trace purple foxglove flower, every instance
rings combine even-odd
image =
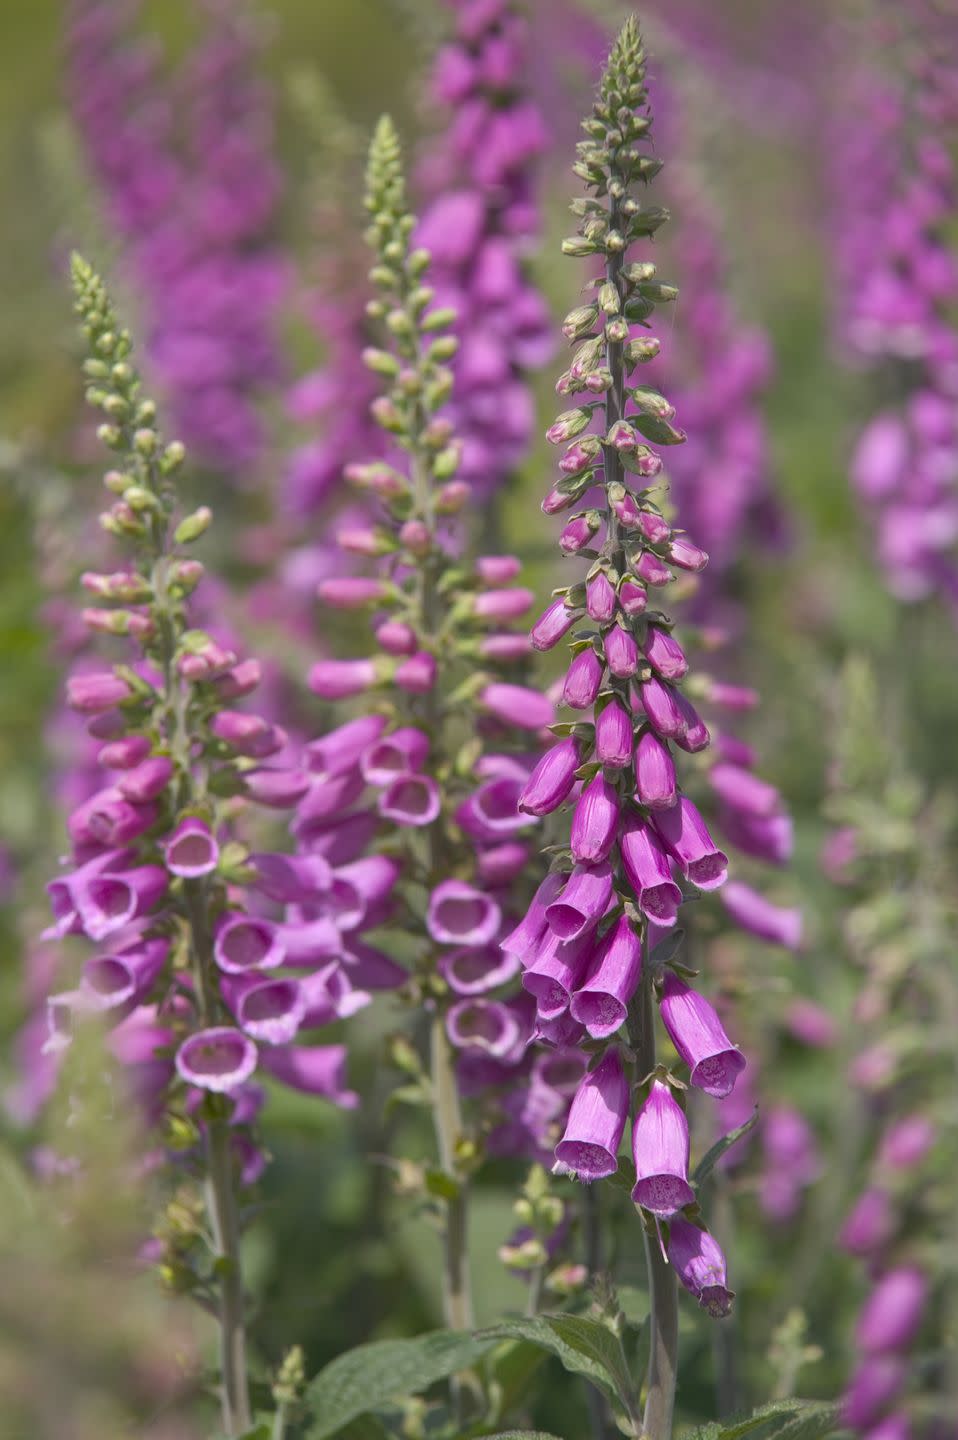
[[[292,828],[301,848],[311,854],[320,855],[332,865],[345,864],[363,854],[368,848],[376,834],[379,824],[376,814],[370,811],[360,811],[328,818],[313,819],[298,814]]]
[[[528,826],[530,822],[525,813],[517,809],[523,786],[522,780],[509,776],[502,776],[483,785],[458,808],[455,818],[460,827],[475,840],[490,842]]]
[[[734,764],[720,762],[712,766],[708,779],[719,798],[731,807],[756,816],[765,817],[778,813],[782,808],[781,798],[776,788],[746,770]]]
[[[759,938],[792,950],[800,949],[803,924],[802,913],[799,909],[778,907],[743,882],[731,881],[724,886],[721,896],[722,901],[734,921],[743,929]]]
[[[132,858],[130,851],[112,850],[97,855],[76,869],[49,882],[46,888],[50,901],[55,923],[40,934],[43,940],[59,939],[66,935],[80,932],[83,927],[77,904],[82,885],[91,876],[102,871],[119,869]]]
[[[563,1136],[556,1147],[556,1173],[569,1174],[588,1184],[616,1173],[618,1152],[625,1126],[629,1103],[629,1084],[623,1070],[618,1050],[613,1046],[608,1049],[596,1068],[584,1076],[574,1096]]]
[[[535,997],[538,1017],[546,1021],[555,1019],[568,1008],[571,995],[582,979],[593,947],[593,939],[590,933],[565,943],[551,931],[529,964],[522,978],[523,989]]]
[[[348,609],[359,608],[382,601],[389,593],[388,586],[382,581],[372,578],[356,576],[338,576],[322,580],[317,588],[318,598],[324,603],[334,608]]]
[[[311,690],[323,699],[338,700],[362,693],[376,684],[381,675],[375,661],[370,659],[340,660],[323,660],[314,665],[309,673],[307,682]]]
[[[508,953],[517,955],[523,963],[529,963],[548,930],[546,915],[547,908],[559,895],[565,883],[565,876],[558,872],[550,872],[540,884],[523,918],[500,942],[501,948]]]
[[[283,1084],[307,1094],[326,1098],[341,1108],[355,1109],[360,1100],[356,1093],[345,1088],[346,1047],[342,1045],[314,1046],[285,1045],[264,1049],[260,1054],[260,1067]]]
[[[646,589],[630,578],[625,578],[620,584],[618,592],[619,603],[624,613],[630,618],[634,618],[642,614],[647,607],[648,598]]]
[[[77,881],[74,892],[76,907],[82,930],[89,938],[99,941],[116,932],[132,921],[148,913],[166,894],[169,876],[161,866],[143,865],[116,873],[105,871],[86,873]]]
[[[497,934],[501,921],[501,911],[493,899],[465,882],[451,879],[441,882],[431,893],[427,915],[427,927],[432,938],[439,943],[471,948],[478,948],[489,944]]]
[[[66,683],[66,703],[72,710],[85,715],[96,715],[110,710],[130,698],[132,693],[128,684],[111,672],[72,675]]]
[[[665,519],[654,511],[644,509],[640,514],[637,526],[640,532],[650,545],[657,545],[668,539],[672,535],[671,527]]]
[[[718,734],[717,739],[717,748],[719,759],[749,770],[756,764],[756,753],[753,747],[747,744],[736,737],[726,734]]]
[[[660,1009],[664,1025],[677,1052],[690,1069],[691,1083],[713,1097],[723,1098],[731,1093],[739,1073],[745,1068],[746,1059],[730,1041],[713,1006],[689,987],[671,971],[666,971]]]
[[[504,633],[484,636],[479,643],[479,653],[484,658],[506,662],[527,658],[531,647],[530,638],[524,634]]]
[[[175,1066],[178,1074],[189,1085],[219,1093],[230,1093],[246,1082],[254,1072],[257,1064],[257,1049],[253,1041],[238,1030],[228,1027],[214,1027],[191,1034],[180,1046],[175,1056]]]
[[[145,736],[132,735],[108,743],[101,747],[97,755],[97,763],[107,769],[130,770],[137,766],[150,755],[152,747],[151,741]]]
[[[653,1080],[648,1098],[633,1121],[632,1144],[636,1175],[631,1197],[635,1203],[657,1215],[666,1217],[694,1201],[694,1193],[688,1181],[689,1136],[685,1113],[673,1097],[670,1087],[662,1081]]]
[[[317,855],[296,856],[279,853],[274,854],[259,852],[251,855],[248,862],[254,872],[253,885],[267,897],[281,904],[293,904],[317,900],[330,889],[332,882],[332,869],[324,857]]]
[[[278,962],[287,966],[311,968],[321,962],[339,957],[343,950],[343,940],[340,928],[332,916],[324,915],[319,918],[307,921],[299,920],[274,928],[276,948],[281,958]],[[272,964],[246,968],[274,968]]]
[[[858,1256],[871,1256],[880,1253],[890,1241],[896,1230],[896,1217],[891,1199],[887,1191],[878,1187],[868,1187],[860,1196],[842,1225],[838,1238],[839,1246],[849,1253]]]
[[[363,925],[368,929],[377,917],[383,905],[388,902],[401,872],[399,861],[381,855],[371,855],[334,870],[329,897],[326,902],[337,925],[342,930],[353,929]]]
[[[406,772],[419,772],[429,752],[429,739],[423,732],[413,727],[402,727],[375,741],[363,753],[360,760],[360,770],[366,782],[372,785],[386,785]]]
[[[571,736],[554,744],[537,763],[518,798],[517,805],[519,810],[529,815],[542,816],[553,812],[566,800],[575,783],[575,773],[581,762],[580,746],[577,740]]]
[[[652,825],[635,817],[628,817],[620,833],[619,846],[624,870],[635,895],[639,910],[660,927],[669,928],[674,925],[682,896],[679,888],[672,879],[668,857]]]
[[[653,677],[639,685],[640,699],[650,724],[658,735],[674,739],[684,734],[687,728],[687,723],[678,702],[677,693],[668,685]]]
[[[628,765],[632,757],[633,741],[633,724],[632,717],[618,698],[614,696],[596,717],[595,730],[596,758],[609,768],[622,768]]]
[[[273,969],[285,962],[286,952],[275,925],[265,919],[243,915],[235,912],[227,912],[217,923],[214,941],[214,957],[219,968],[227,974],[240,975],[253,971]]]
[[[483,850],[477,856],[477,871],[480,881],[485,885],[495,888],[507,885],[523,872],[529,860],[530,851],[528,846],[515,842],[505,842]]]
[[[923,1272],[914,1265],[903,1265],[888,1271],[879,1279],[859,1315],[855,1331],[856,1344],[867,1356],[905,1350],[912,1344],[921,1325],[928,1294],[928,1281]]]
[[[573,869],[561,893],[546,909],[546,920],[553,933],[562,941],[574,940],[594,929],[605,913],[612,895],[612,873],[608,861],[590,865],[580,864]]]
[[[604,651],[609,669],[617,678],[628,678],[635,674],[638,667],[638,647],[631,633],[618,625],[614,625],[604,636]]]
[[[593,955],[585,980],[572,998],[570,1009],[573,1017],[582,1024],[593,1038],[602,1039],[609,1037],[625,1022],[628,1006],[640,979],[642,966],[642,943],[627,917],[622,915]]]
[[[635,748],[635,763],[636,797],[643,805],[655,810],[672,807],[676,800],[676,775],[674,762],[667,746],[663,744],[651,730],[644,730]]]
[[[441,799],[438,785],[434,779],[427,775],[405,774],[397,777],[380,794],[377,806],[379,813],[385,818],[399,825],[426,826],[436,820],[441,810]]]
[[[668,1258],[683,1286],[698,1299],[701,1306],[714,1318],[721,1318],[730,1314],[734,1293],[726,1287],[727,1274],[725,1257],[719,1245],[709,1233],[681,1217],[675,1216],[669,1223]]]
[[[562,696],[563,703],[575,709],[586,709],[593,704],[600,689],[605,672],[604,662],[598,657],[592,649],[588,648],[575,656],[570,663],[564,684]]]
[[[242,777],[245,795],[256,803],[272,809],[290,809],[295,807],[306,794],[310,787],[310,776],[302,770],[271,767],[259,767],[243,772]]]
[[[240,983],[244,986],[236,998],[234,1013],[241,1028],[255,1040],[272,1045],[285,1045],[295,1037],[307,1016],[307,999],[302,985],[294,979],[280,978],[250,984]]]
[[[330,779],[357,766],[362,756],[381,736],[386,724],[384,716],[368,715],[346,723],[306,746],[307,764],[311,773],[321,779]]]
[[[672,572],[662,559],[646,549],[638,558],[633,567],[638,578],[648,585],[659,587],[669,584],[674,578]]]
[[[478,995],[497,988],[518,973],[520,966],[519,956],[494,946],[481,949],[464,949],[443,955],[439,961],[439,969],[452,990],[459,995],[467,996]]]
[[[336,775],[327,780],[314,781],[297,808],[297,823],[323,821],[329,821],[349,808],[364,790],[364,781],[358,769],[353,768]]]
[[[691,543],[686,537],[673,532],[670,547],[670,558],[673,563],[681,568],[695,572],[703,570],[708,564],[708,554]]]
[[[478,556],[475,563],[475,572],[479,580],[485,585],[504,585],[515,579],[521,573],[522,563],[518,556],[504,555]]]
[[[479,593],[472,598],[472,613],[477,619],[491,620],[497,623],[506,623],[519,618],[526,612],[535,600],[535,594],[528,589],[516,587],[507,589],[492,590]]]
[[[909,1369],[907,1361],[899,1356],[883,1355],[866,1357],[854,1373],[844,1397],[842,1408],[842,1420],[844,1424],[861,1431],[879,1421],[907,1383]]]
[[[643,652],[655,671],[664,679],[679,680],[687,674],[689,668],[687,659],[681,647],[671,634],[657,626],[650,625],[643,648]]]
[[[520,1039],[520,1026],[516,1015],[504,1003],[482,999],[464,999],[451,1006],[446,1017],[446,1028],[451,1043],[458,1048],[469,1049],[476,1048],[491,1056],[504,1057],[514,1050]]]
[[[125,799],[117,788],[111,788],[99,792],[74,810],[68,821],[68,831],[74,845],[97,844],[113,848],[122,846],[146,831],[158,820],[159,812],[155,804],[134,805]]]
[[[771,864],[784,865],[792,855],[793,829],[791,819],[786,813],[768,817],[754,817],[722,805],[719,811],[718,823],[728,840],[744,853]]]
[[[394,674],[394,683],[408,693],[419,694],[429,693],[435,685],[437,670],[436,657],[425,651],[418,651],[401,662]]]
[[[207,824],[198,818],[188,817],[179,824],[165,845],[165,857],[167,869],[173,874],[187,878],[192,878],[211,873],[216,869],[219,859],[219,847]]]
[[[726,881],[728,865],[727,856],[715,847],[704,821],[695,806],[687,797],[680,795],[675,806],[669,809],[657,811],[653,822],[668,850],[686,877],[700,889],[707,891],[718,888]]]
[[[94,1009],[105,1010],[132,1003],[139,1003],[149,994],[162,970],[170,950],[170,942],[164,939],[151,939],[125,948],[112,954],[93,957],[84,963],[80,985],[81,991],[88,996]]]
[[[573,856],[577,862],[589,864],[606,860],[615,840],[619,822],[619,797],[616,789],[600,771],[582,792],[576,804],[572,821],[570,843]]]
[[[536,651],[543,652],[552,649],[574,624],[576,619],[576,611],[566,606],[564,599],[560,597],[551,603],[535,623],[531,631],[531,644]]]
[[[405,656],[415,653],[418,647],[416,632],[406,623],[392,620],[388,620],[379,625],[375,632],[375,637],[378,644],[386,653],[395,656]]]
[[[616,591],[605,571],[600,571],[586,584],[587,610],[590,617],[600,623],[610,623],[616,613]]]
[[[118,782],[117,787],[121,794],[133,804],[142,804],[158,797],[166,787],[172,777],[174,768],[171,760],[166,756],[152,756],[135,767],[128,770]]]
[[[382,952],[350,936],[348,946],[344,946],[340,958],[341,968],[355,985],[371,991],[396,989],[408,978],[407,972]]]
[[[877,1161],[879,1168],[895,1171],[907,1171],[920,1164],[933,1147],[938,1136],[935,1124],[929,1116],[915,1113],[894,1121],[883,1136],[878,1152]]]
[[[711,739],[709,730],[692,705],[681,692],[675,692],[675,702],[682,718],[683,728],[675,737],[675,743],[682,749],[689,753],[698,753],[708,747]]]
[[[286,745],[288,738],[281,728],[271,724],[262,717],[233,710],[223,710],[214,714],[209,722],[211,732],[238,753],[253,759],[264,759],[280,750]]]
[[[502,683],[493,683],[485,687],[478,698],[482,707],[506,725],[525,730],[534,731],[542,729],[553,723],[555,717],[553,703],[540,692],[526,687]]]

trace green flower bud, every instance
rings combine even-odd
[[[174,543],[178,545],[191,543],[204,534],[212,522],[213,514],[209,507],[203,506],[182,519],[174,532]]]

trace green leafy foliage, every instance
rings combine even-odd
[[[699,1187],[711,1173],[721,1157],[739,1140],[752,1130],[758,1121],[759,1112],[757,1106],[751,1116],[743,1123],[719,1139],[709,1150],[696,1167],[692,1178],[695,1185]]]
[[[838,1405],[819,1401],[785,1400],[764,1406],[745,1419],[728,1423],[713,1422],[686,1434],[681,1440],[745,1440],[748,1436],[758,1440],[824,1440],[840,1427],[840,1414]]]
[[[636,1399],[632,1379],[620,1340],[607,1325],[587,1317],[564,1314],[555,1314],[507,1321],[480,1334],[491,1339],[513,1338],[531,1342],[547,1350],[558,1358],[566,1370],[585,1376],[594,1384],[619,1400],[628,1413],[634,1412]]]
[[[474,1365],[492,1345],[493,1339],[489,1335],[476,1337],[452,1331],[435,1331],[407,1340],[384,1340],[357,1347],[339,1356],[323,1369],[307,1388],[305,1402],[312,1419],[305,1433],[309,1440],[321,1440],[339,1433],[349,1422],[398,1397],[423,1392],[436,1382]]]

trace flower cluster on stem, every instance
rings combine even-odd
[[[732,1304],[721,1250],[702,1222],[689,1174],[689,1133],[683,1098],[687,1085],[656,1059],[655,1005],[692,1086],[718,1098],[728,1095],[745,1063],[707,999],[690,987],[672,936],[681,904],[696,891],[715,891],[725,883],[728,862],[681,783],[674,750],[696,756],[709,745],[709,730],[682,687],[690,666],[659,597],[678,571],[696,573],[708,557],[688,536],[665,519],[650,484],[663,468],[657,446],[682,444],[671,404],[636,373],[660,350],[647,325],[656,305],[673,299],[677,291],[657,280],[652,263],[629,258],[631,244],[654,234],[668,214],[639,197],[662,163],[651,156],[644,48],[633,20],[628,21],[613,48],[574,168],[591,193],[572,207],[581,225],[562,250],[573,257],[603,257],[602,270],[588,283],[593,297],[568,314],[563,329],[576,349],[556,389],[578,400],[547,432],[554,444],[569,442],[559,466],[562,475],[542,504],[547,515],[570,511],[559,548],[591,562],[585,580],[562,589],[531,631],[535,648],[549,650],[571,632],[572,657],[562,693],[565,705],[593,716],[552,727],[558,738],[534,770],[520,800],[521,809],[543,816],[574,800],[568,846],[561,847],[526,916],[503,944],[524,965],[523,987],[535,997],[542,1038],[587,1043],[595,1058],[574,1097],[566,1130],[555,1151],[557,1168],[589,1183],[614,1174],[635,1087],[643,1096],[633,1116],[634,1199],[646,1230],[653,1314],[645,1435],[663,1438],[671,1433],[677,1339],[676,1275],[712,1315],[725,1315]]]
[[[842,106],[834,115],[832,182],[842,338],[856,363],[873,375],[883,403],[859,434],[850,466],[853,484],[875,519],[878,558],[887,588],[900,600],[912,602],[937,594],[955,611],[958,606],[958,340],[954,319],[958,271],[947,231],[958,201],[953,145],[958,125],[958,88],[955,83],[958,31],[954,18],[930,3],[896,8],[881,1],[868,9],[865,25],[837,28],[836,51],[842,66],[842,84],[832,89]]]
[[[405,996],[432,1014],[427,1066],[402,1051],[434,1113],[445,1209],[446,1320],[460,1329],[470,1323],[466,1225],[468,1181],[478,1157],[476,1138],[463,1114],[455,1057],[504,1064],[521,1060],[532,1028],[524,1003],[490,998],[519,968],[499,951],[510,886],[530,855],[521,833],[533,822],[516,807],[540,733],[555,717],[551,702],[513,678],[530,656],[528,639],[510,627],[532,604],[532,593],[513,584],[520,566],[511,556],[484,556],[468,567],[451,551],[449,521],[467,502],[470,487],[456,475],[462,450],[444,410],[452,390],[453,316],[428,283],[429,252],[412,243],[415,222],[407,207],[397,134],[388,118],[381,119],[371,144],[367,181],[368,235],[374,258],[369,318],[384,331],[385,344],[365,350],[365,363],[384,385],[371,410],[390,443],[389,459],[349,465],[347,475],[378,508],[378,519],[362,532],[364,554],[381,559],[377,575],[332,577],[319,585],[320,598],[336,609],[372,611],[375,649],[365,658],[317,661],[308,678],[313,692],[329,701],[363,695],[364,713],[309,745],[310,789],[299,806],[294,827],[304,857],[322,855],[382,873],[392,926],[414,935],[417,945]]]
[[[260,44],[251,14],[243,6],[203,0],[205,34],[178,74],[166,74],[155,38],[136,34],[137,0],[72,0],[67,19],[66,55],[71,106],[90,164],[106,198],[109,216],[121,239],[135,293],[143,298],[150,363],[173,408],[178,427],[197,456],[210,467],[241,478],[262,454],[264,438],[256,404],[264,386],[278,378],[280,367],[276,322],[285,271],[272,235],[281,187],[274,155],[270,98],[254,67]],[[179,120],[185,109],[190,122],[181,134]]]
[[[238,830],[250,805],[285,811],[303,797],[308,778],[281,755],[288,741],[279,727],[239,704],[260,682],[259,662],[240,658],[190,622],[192,599],[204,569],[188,552],[212,521],[207,507],[182,514],[174,481],[186,453],[180,443],[162,443],[154,403],[143,395],[128,332],[121,329],[104,285],[84,260],[73,257],[75,299],[87,345],[87,400],[105,416],[97,435],[117,458],[104,483],[114,498],[100,525],[127,552],[116,571],[85,573],[81,582],[94,603],[81,613],[88,630],[128,649],[127,660],[97,672],[81,671],[67,681],[67,701],[98,743],[98,763],[106,783],[74,809],[67,823],[71,849],[63,872],[48,887],[54,918],[48,939],[82,936],[94,944],[71,988],[50,996],[48,1052],[63,1052],[77,1023],[96,1017],[108,1027],[108,1044],[149,1120],[175,1141],[178,1169],[204,1183],[210,1242],[201,1227],[167,1226],[166,1274],[219,1308],[224,1426],[231,1437],[249,1425],[238,1193],[258,1177],[265,1162],[251,1131],[264,1094],[253,1082],[258,1068],[284,1082],[350,1106],[357,1098],[342,1087],[343,1046],[293,1046],[297,1031],[323,1025],[370,997],[356,994],[344,964],[309,959],[306,974],[296,942],[303,927],[271,918],[282,905],[333,884],[330,868],[279,854],[249,852]]]
[[[439,299],[457,310],[455,332],[460,339],[455,395],[449,411],[462,445],[460,473],[476,494],[487,499],[506,482],[530,444],[535,421],[534,404],[525,372],[546,362],[554,348],[547,305],[525,270],[524,253],[539,227],[534,184],[536,166],[548,141],[543,117],[529,93],[529,24],[513,0],[450,0],[456,17],[455,37],[439,51],[433,75],[434,95],[451,110],[444,135],[429,155],[423,175],[432,198],[424,210],[415,240],[432,254],[431,277]]]

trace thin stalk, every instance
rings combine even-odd
[[[467,1232],[468,1194],[464,1181],[459,1179],[455,1196],[446,1200],[446,1219],[444,1253],[444,1307],[447,1324],[453,1329],[468,1330],[474,1326],[469,1276]],[[442,1015],[435,1015],[431,1030],[431,1061],[433,1088],[435,1133],[441,1169],[448,1175],[456,1176],[456,1144],[462,1132],[460,1108],[452,1053]]]
[[[249,1399],[242,1276],[240,1260],[240,1226],[233,1180],[230,1127],[226,1118],[216,1118],[207,1123],[207,1167],[206,1200],[216,1252],[216,1267],[219,1279],[220,1360],[222,1383],[221,1401],[224,1430],[229,1437],[238,1437],[250,1428],[252,1420]]]
[[[602,1268],[602,1237],[600,1207],[600,1196],[597,1185],[583,1186],[583,1211],[586,1267],[590,1283],[594,1282]],[[611,1430],[607,1406],[603,1394],[590,1384],[586,1389],[586,1398],[593,1440],[609,1440]]]

